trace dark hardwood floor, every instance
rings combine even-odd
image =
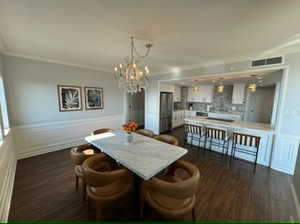
[[[257,167],[256,174],[252,174],[252,165],[244,161],[235,160],[231,169],[226,159],[222,160],[219,154],[207,151],[205,153],[201,150],[197,154],[197,149],[190,146],[185,146],[189,152],[183,159],[191,162],[197,166],[201,173],[201,180],[196,208],[198,221],[285,221],[296,220],[296,212],[290,187],[291,176],[280,173],[259,165]],[[95,221],[95,215],[93,211],[87,211],[87,202],[82,202],[79,192],[75,192],[73,168],[70,158],[68,149],[17,161],[18,162],[9,221]],[[104,213],[105,221],[123,221],[137,220],[139,216],[131,196],[105,208]],[[152,209],[148,206],[145,211],[145,220],[152,221],[164,220]],[[178,128],[171,133],[179,138],[181,146],[183,143],[183,128]],[[191,216],[187,216],[185,221],[191,221]]]

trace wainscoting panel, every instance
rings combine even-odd
[[[0,149],[0,222],[7,222],[8,219],[11,200],[12,195],[15,176],[16,166],[16,162],[14,146],[13,140],[12,133],[9,133],[1,144]]]
[[[289,174],[294,175],[295,165],[296,165],[297,155],[299,147],[299,137],[287,135],[279,134],[275,136],[275,139],[273,147],[273,153],[271,167],[272,168],[276,170],[284,172]]]
[[[124,121],[124,117],[122,113],[118,115],[106,116],[94,119],[90,119],[78,120],[59,122],[40,124],[35,125],[15,126],[14,129],[16,148],[17,159],[25,158],[45,153],[63,149],[69,147],[76,145],[84,144],[85,142],[84,137],[90,134],[94,130],[105,127],[115,129],[120,129]]]

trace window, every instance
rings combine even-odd
[[[7,106],[5,94],[4,82],[3,81],[2,75],[0,72],[0,117],[1,135],[1,140],[8,134],[9,130],[9,122]]]

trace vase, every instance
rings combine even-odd
[[[127,142],[128,144],[133,143],[133,136],[132,132],[126,132],[125,137],[126,144]]]

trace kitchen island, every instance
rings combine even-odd
[[[274,130],[271,125],[262,123],[248,122],[244,121],[234,120],[234,121],[210,118],[202,116],[197,116],[185,119],[185,124],[191,124],[195,125],[226,129],[228,132],[229,137],[232,132],[239,132],[247,134],[252,135],[260,136],[261,138],[259,150],[257,163],[266,166],[270,166],[271,159],[272,153],[272,148],[273,142]],[[254,156],[243,154],[236,152],[236,157],[253,162],[254,160]],[[198,145],[198,142],[196,141],[191,142],[190,136],[187,140],[189,144]],[[221,153],[221,148],[215,147],[213,145],[212,150]],[[230,156],[231,152],[232,142],[230,140],[228,153]]]

